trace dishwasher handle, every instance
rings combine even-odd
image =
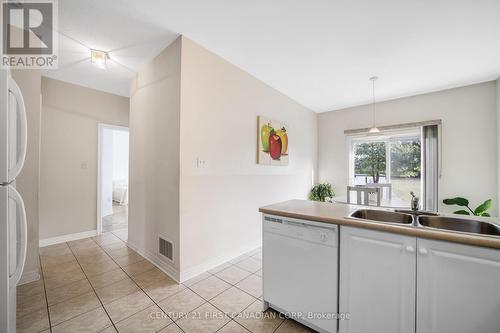
[[[314,225],[304,222],[299,222],[287,220],[283,220],[284,224],[285,224],[297,227],[308,228],[312,228],[320,230],[336,231],[336,226],[320,226]]]
[[[287,220],[283,220],[284,224],[285,224],[298,227],[306,227],[306,224],[301,222],[296,222]]]

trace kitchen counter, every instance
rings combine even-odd
[[[445,230],[440,230],[417,226],[365,220],[351,219],[347,216],[353,211],[360,208],[381,209],[374,207],[359,206],[337,203],[326,203],[303,200],[291,200],[284,202],[262,207],[258,210],[262,213],[286,217],[340,225],[345,225],[395,233],[412,236],[446,241],[491,248],[500,249],[500,236],[479,235]]]

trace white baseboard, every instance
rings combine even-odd
[[[237,250],[231,252],[208,261],[184,271],[179,272],[176,268],[170,265],[157,257],[157,255],[139,247],[129,240],[128,245],[130,248],[137,252],[170,277],[180,283],[184,282],[216,267],[242,255],[263,246],[260,243],[241,247]]]
[[[184,282],[214,268],[231,260],[240,256],[257,248],[261,247],[260,243],[240,247],[236,250],[231,252],[224,255],[219,256],[215,258],[180,272],[180,282]]]
[[[148,251],[139,247],[129,240],[127,244],[128,246],[141,255],[161,270],[166,274],[180,284],[179,272],[176,268],[160,259],[155,254]]]
[[[45,246],[57,244],[72,241],[81,239],[95,236],[98,234],[96,230],[92,230],[83,232],[64,235],[50,238],[42,239],[39,240],[39,247],[45,247]]]
[[[18,283],[18,285],[21,285],[36,281],[40,279],[40,275],[38,270],[35,271],[25,272],[24,271]]]

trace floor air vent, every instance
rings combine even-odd
[[[160,237],[159,240],[159,253],[167,258],[171,260],[173,260],[173,243]]]

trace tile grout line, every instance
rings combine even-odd
[[[238,312],[238,316],[240,314],[257,301],[259,301],[259,299],[252,295],[239,288],[234,284],[228,282],[215,275],[221,271],[214,274],[208,271],[206,272],[212,275],[189,286],[186,286],[186,288],[191,290],[194,293],[203,299],[206,302],[199,306],[194,309],[189,311],[191,312],[199,308],[207,303],[209,304],[221,312],[225,314],[230,320],[216,331],[217,332],[227,325],[229,322],[234,321],[240,326],[246,330],[252,332],[229,316],[227,316],[223,310],[219,308],[214,304],[211,301],[215,298],[233,287],[239,290],[248,295],[254,299],[249,305],[245,307],[242,311]],[[225,289],[208,300],[207,300],[197,293],[195,290],[191,289],[191,287],[201,282],[206,280],[211,277],[215,277],[226,283],[230,285],[230,287]],[[235,266],[235,264],[230,263],[230,265],[222,270]],[[246,278],[245,278],[237,282],[239,283]],[[251,272],[249,276],[253,274]]]
[[[159,305],[133,278],[133,277],[126,272],[121,265],[116,262],[115,259],[117,259],[121,257],[114,258],[110,256],[100,244],[96,243],[111,259],[127,276],[154,304],[155,305],[164,313],[165,313],[172,322],[172,323],[160,329],[161,330],[171,325],[171,324],[175,324],[182,332],[184,332],[175,322]],[[139,275],[144,274],[158,267],[152,263],[144,257],[143,256],[144,259],[142,260],[146,260],[151,263],[154,267],[149,270],[146,271],[136,275]],[[120,322],[125,320],[142,311],[148,308],[148,307],[145,308],[140,310],[127,317],[120,320]],[[126,247],[135,252],[134,250],[129,247],[128,248],[127,242],[125,242],[120,238],[118,236],[111,232],[112,234],[125,244]],[[132,293],[119,298],[120,299],[121,299],[128,296],[132,294]],[[115,325],[114,321],[110,318],[110,319],[114,325]],[[171,295],[169,297],[174,295],[178,293],[178,292]],[[136,263],[133,263],[129,265],[132,265]],[[157,283],[155,282],[150,285]],[[168,278],[171,278],[166,275]],[[117,300],[113,300],[113,302],[115,301]],[[168,298],[167,296],[165,299]]]
[[[250,296],[254,298],[254,299],[251,303],[238,313],[238,315],[242,313],[247,309],[253,304],[257,301],[261,301],[259,299],[254,297],[254,296],[251,295]],[[242,327],[246,330],[250,332],[252,332],[233,318],[229,318],[232,319],[222,327],[217,330],[218,331],[228,324],[231,321],[235,321],[238,325]],[[218,309],[217,307],[208,301],[207,302],[209,303]],[[241,290],[241,291],[247,294],[249,294]],[[215,296],[214,297],[214,298],[218,296],[219,295]],[[223,312],[223,311],[219,309],[219,310]],[[237,288],[238,289],[240,290],[241,289]],[[212,297],[211,301],[213,299]],[[235,287],[234,284],[233,286]],[[279,327],[281,324],[278,326]]]
[[[287,319],[282,320],[281,322],[276,328],[273,332],[273,333],[278,331],[279,328],[284,324]]]
[[[78,256],[74,255],[72,250],[68,244],[64,243],[69,248],[72,253],[72,255],[75,260],[79,264],[79,268],[81,269],[84,274],[84,278],[81,279],[76,281],[65,284],[61,287],[67,286],[73,283],[79,282],[84,280],[88,282],[91,287],[93,288],[97,298],[99,298],[99,297],[95,291],[102,288],[99,288],[95,289],[85,273],[85,272],[82,265],[78,262],[77,257]],[[91,309],[69,319],[67,319],[56,325],[54,326],[57,326],[63,323],[73,319],[81,315],[86,314],[96,309]],[[63,301],[50,305],[51,306],[53,306],[70,300],[80,296],[84,295],[89,292],[88,291],[83,293],[69,298]],[[108,273],[109,271],[99,274],[94,275],[96,276]],[[112,257],[106,252],[105,252],[108,257],[112,260]],[[110,283],[111,284],[101,287],[105,288],[109,286],[114,283]],[[121,299],[129,295],[124,296],[116,299],[116,300]],[[120,281],[113,282],[115,283],[123,281],[121,279]],[[109,327],[103,328],[106,329],[112,326],[107,326]],[[87,238],[84,239],[91,239],[91,237]],[[103,307],[105,311],[104,304],[103,306]],[[47,303],[48,305],[48,301],[47,299]],[[95,243],[98,245],[100,244]],[[113,322],[112,320],[109,321]]]
[[[212,300],[232,287],[234,287],[240,291],[252,297],[253,301],[239,313],[243,312],[245,310],[251,305],[257,301],[262,301],[257,297],[250,294],[244,290],[235,285],[248,278],[252,275],[262,278],[256,274],[262,269],[260,269],[254,272],[248,271],[248,270],[237,265],[239,263],[244,260],[251,259],[258,261],[261,261],[254,257],[258,254],[246,255],[248,254],[243,254],[237,258],[244,256],[242,259],[234,263],[228,261],[220,265],[228,264],[228,266],[215,273],[207,271],[208,276],[188,286],[183,283],[179,283],[204,300],[204,303],[189,312],[196,310],[207,303],[223,313],[223,311],[209,301]],[[213,276],[227,284],[230,286],[225,289],[208,300],[207,300],[193,290],[191,287]],[[124,272],[127,277],[131,279],[138,288],[163,312],[163,310],[158,303],[183,291],[181,290],[162,299],[157,302],[134,280],[133,276],[128,274],[123,268],[129,265],[123,266],[118,264],[116,260],[124,256],[113,258],[103,246],[114,244],[113,243],[102,245],[95,241],[91,236],[89,239],[96,244],[99,248],[103,250],[106,255]],[[250,274],[235,284],[228,282],[217,276],[219,272],[234,266]],[[87,274],[71,246],[66,241],[66,245],[70,250],[71,254],[78,264],[80,269],[83,271],[86,281],[89,282],[94,293],[97,297],[101,305],[111,322],[113,327],[116,329],[115,323],[111,318],[104,305],[98,295],[95,288],[90,281]],[[135,252],[137,252],[129,247],[125,241],[114,233],[109,232],[120,241],[115,243],[123,243],[125,247]],[[236,324],[248,331],[248,329],[237,322],[234,318],[227,316],[229,321],[216,331],[218,331],[224,327],[232,321],[235,321]],[[160,329],[164,329],[173,323],[182,331],[184,331],[177,324],[175,320],[166,314],[172,321],[172,323]],[[93,309],[66,320],[54,326],[56,326],[96,309]],[[131,264],[132,265],[141,261],[146,260],[152,264],[156,268],[157,266],[149,261],[147,258],[141,256],[143,259]],[[44,289],[46,300],[47,310],[48,312],[48,300],[44,280]],[[120,322],[144,310],[143,308],[137,312],[119,321]],[[49,316],[49,328],[52,332],[52,324],[50,321],[50,313]],[[145,274],[153,269],[147,270],[136,275]],[[130,295],[129,294],[112,301],[114,302]],[[276,329],[276,330],[281,326],[282,322]],[[82,296],[80,294],[74,297]],[[169,278],[167,275],[165,279]],[[108,285],[103,287],[104,288],[110,285]],[[151,285],[155,283],[154,281]]]
[[[205,301],[204,303],[197,307],[192,310],[188,310],[191,312],[199,308],[207,303],[215,308],[221,312],[225,314],[223,310],[219,308],[215,305],[209,302],[226,291],[233,287],[239,290],[248,295],[254,299],[251,303],[240,312],[238,314],[242,312],[255,302],[260,301],[259,298],[252,295],[236,286],[236,285],[222,279],[216,275],[218,273],[233,266],[235,266],[249,273],[250,274],[236,283],[238,283],[253,275],[262,278],[256,274],[260,269],[254,272],[249,271],[237,265],[240,262],[247,259],[259,260],[252,258],[256,255],[249,255],[243,254],[240,256],[246,256],[242,260],[232,263],[229,261],[225,262],[230,264],[229,266],[215,273],[207,271],[205,272],[211,275],[196,282],[189,286],[183,283],[178,283],[184,285],[186,289],[188,289]],[[230,286],[214,296],[208,300],[207,300],[190,287],[193,286],[201,282],[206,280],[211,277],[215,277],[226,283]],[[152,299],[142,287],[138,285],[134,279],[128,273],[124,271],[122,266],[118,265],[125,273],[153,302],[156,305],[165,313],[165,312],[159,305],[156,301]],[[240,324],[228,315],[229,321],[216,331],[218,331],[228,324],[229,322],[234,321],[240,326],[251,333],[248,329]],[[161,301],[173,296],[182,291],[182,290],[160,300]],[[184,332],[177,324],[175,320],[166,313],[172,321],[177,326]],[[120,238],[113,233],[114,236]],[[141,273],[142,275],[148,271]],[[281,324],[275,329],[278,329]],[[144,260],[148,260],[145,257]],[[226,263],[222,263],[223,266]],[[157,266],[152,263],[155,267]],[[114,258],[111,259],[114,261]],[[126,242],[123,243],[127,244]]]
[[[202,274],[207,273],[219,279],[237,289],[254,298],[258,301],[261,296],[257,297],[254,296],[237,286],[237,284],[246,279],[252,275],[254,275],[262,279],[262,277],[257,275],[256,273],[262,269],[262,268],[253,273],[237,265],[237,264],[245,259],[243,259],[233,264],[229,261],[218,266],[220,266],[229,263],[229,266],[215,273],[211,273],[210,270],[200,274]],[[217,276],[217,274],[231,267],[231,266],[235,266],[249,273],[249,275],[239,281],[235,284],[233,284]],[[190,286],[184,285],[195,293],[199,296],[203,298],[201,295],[199,295],[193,290],[190,287],[195,285],[211,277],[209,276],[196,282]],[[210,300],[218,296],[229,289],[231,288],[228,288],[223,291],[212,298]],[[252,256],[247,256],[244,254],[241,255],[244,256],[248,257],[246,259],[250,258],[254,257]]]
[[[241,291],[254,298],[257,300],[263,295],[256,297],[253,295],[252,295],[246,291],[237,286],[237,284],[244,280],[248,278],[252,275],[254,275],[262,279],[262,277],[256,274],[260,269],[253,273],[250,272],[245,270],[246,272],[250,273],[249,275],[239,281],[235,284],[233,284],[229,282],[224,280],[216,275],[217,274],[226,269],[231,267],[228,267],[214,274],[211,273],[207,271],[211,275],[216,277],[227,283]],[[233,266],[235,266],[244,270],[244,269],[240,267],[235,264],[230,264]],[[204,279],[199,281],[194,284],[196,284],[202,281],[208,279],[206,278]],[[218,293],[217,297],[219,295]]]
[[[46,305],[49,328],[49,331],[52,333],[52,327],[49,308],[48,302],[47,291],[45,283],[45,275],[43,271],[43,268],[41,258],[39,253],[40,270],[42,275],[42,281],[44,290]]]
[[[286,319],[285,319],[280,322],[280,323],[273,332],[277,332],[281,326],[285,323]],[[262,270],[262,266],[260,269],[250,275],[254,275],[262,279],[262,277],[258,275],[257,276],[257,272],[261,271]],[[248,257],[250,258],[254,258],[255,255],[252,255]],[[245,291],[241,289],[235,285],[235,287],[245,292]],[[262,302],[264,301],[258,298],[256,299]],[[245,270],[245,269],[240,267],[241,269]],[[238,268],[237,264],[233,264],[236,265]],[[245,279],[248,278],[247,276]],[[262,296],[263,295],[259,296],[262,297]],[[253,296],[252,294],[251,296]]]
[[[237,323],[235,324],[237,325],[246,331],[250,332],[251,333],[253,332],[251,331],[245,327],[238,323],[238,322],[231,318],[231,320],[229,321],[224,325],[220,328],[215,331],[215,332],[219,332],[230,323],[233,322]]]
[[[252,297],[254,300],[247,306],[241,311],[238,314],[242,313],[257,301],[263,302],[259,298],[254,296],[237,286],[237,284],[246,279],[252,275],[254,275],[262,279],[263,278],[256,273],[263,269],[261,268],[255,272],[251,272],[237,265],[239,263],[244,260],[251,258],[258,261],[258,260],[254,258],[255,254],[253,255],[246,256],[246,258],[236,262],[237,263],[232,263],[228,260],[229,266],[215,273],[211,273],[210,271],[206,271],[211,275],[216,277],[229,284],[233,287],[246,294]],[[239,281],[235,284],[233,284],[220,278],[217,274],[233,266],[237,266],[236,267],[250,273],[249,275]],[[244,329],[250,332],[252,332],[233,318],[229,318],[232,319],[227,323],[216,331],[217,332],[221,330],[224,327],[229,324],[229,322],[234,321],[238,325]],[[219,295],[231,288],[229,288],[215,296],[208,301],[207,302],[214,306],[214,307],[218,309],[215,305],[209,302]],[[283,324],[286,320],[282,320],[280,324],[276,328],[273,332],[276,332]],[[206,279],[203,279],[192,285],[194,285]],[[220,308],[219,310],[223,312]],[[224,265],[224,263],[220,265]]]
[[[254,296],[250,294],[244,290],[240,288],[236,285],[226,281],[215,275],[211,275],[230,285],[231,287],[228,288],[219,293],[210,299],[211,300],[226,291],[233,287],[239,290],[252,297],[256,300],[259,300],[259,298]],[[209,278],[208,276],[208,278],[201,280],[192,285],[193,286]],[[188,288],[198,295],[195,291],[190,288],[191,287],[185,286]],[[250,275],[243,279],[237,282],[238,283],[249,277],[251,274]],[[201,295],[198,296],[202,297],[204,299]]]
[[[77,295],[75,295],[67,299],[62,300],[52,304],[48,305],[50,307],[54,306],[72,299],[78,297],[79,297],[87,293],[88,293],[88,291]],[[58,288],[63,288],[76,283],[77,283],[87,279],[85,278],[82,279],[67,283],[57,287]],[[47,304],[48,302],[48,296],[47,298]],[[57,289],[55,288],[50,288],[53,289]]]
[[[212,275],[199,281],[198,281],[190,286],[184,286],[188,289],[201,298],[206,302],[189,311],[190,312],[194,311],[207,303],[215,308],[221,312],[230,319],[230,320],[221,327],[214,332],[220,331],[224,327],[233,321],[247,331],[251,332],[251,331],[226,314],[222,309],[219,308],[214,304],[210,302],[215,298],[228,290],[232,287],[234,287],[255,299],[241,311],[237,313],[240,314],[254,303],[259,300],[253,296],[238,288],[234,285],[220,278],[213,274],[208,271],[205,271]],[[217,278],[226,283],[230,285],[230,287],[225,289],[208,300],[207,300],[191,288],[193,286],[201,282],[206,280],[212,276]]]
[[[101,300],[97,294],[95,289],[88,277],[86,272],[84,271],[82,266],[79,261],[72,248],[71,248],[68,243],[67,245],[81,269],[93,291],[95,295],[109,319],[112,325],[116,331],[118,331],[114,323],[105,307]],[[100,247],[92,238],[87,238],[90,239]],[[93,309],[89,311],[85,313],[87,313],[96,309]],[[110,326],[103,328],[103,330],[108,328]],[[61,323],[57,324],[60,325]],[[78,316],[73,317],[74,318]]]
[[[121,257],[114,258],[111,256],[109,254],[101,245],[96,242],[96,243],[106,254],[118,267],[140,290],[141,291],[149,298],[154,302],[149,296],[136,282],[128,273],[124,271],[122,266],[118,264],[115,260]],[[120,280],[119,280],[102,287],[97,289],[102,289],[111,286],[112,284],[121,282],[125,280],[125,278]],[[142,309],[120,320],[119,322],[123,321],[129,318],[145,309]],[[123,296],[113,300],[109,304],[122,299],[134,293],[134,292],[131,293]],[[113,233],[114,236],[120,239],[121,242],[125,243],[125,245],[128,249],[128,247],[124,241]],[[112,323],[116,330],[116,328],[115,324],[118,324],[118,322],[116,323],[110,318],[110,319]],[[100,300],[99,296],[96,292],[96,294],[99,299]],[[144,273],[148,272],[150,270],[143,272]],[[106,275],[107,272],[102,273]],[[103,308],[105,308],[104,305],[103,303]],[[145,257],[143,260],[146,260]],[[138,261],[138,262],[142,261],[142,260]],[[134,264],[133,262],[131,265]]]
[[[204,303],[197,307],[192,310],[188,310],[191,312],[206,304],[207,303],[223,313],[225,312],[218,308],[213,304],[209,301],[218,296],[232,287],[234,287],[255,299],[252,303],[251,303],[244,309],[242,311],[259,299],[243,290],[228,282],[222,279],[208,271],[206,271],[210,276],[200,280],[190,286],[188,286],[183,283],[178,283],[184,285],[186,289],[188,289],[205,301]],[[213,276],[231,286],[225,289],[211,298],[210,300],[207,300],[203,297],[194,291],[191,287]],[[173,323],[177,326],[184,332],[177,324],[175,320],[163,310],[157,302],[153,299],[149,295],[133,278],[133,277],[126,272],[121,265],[118,264],[113,257],[109,256],[119,267],[138,287],[155,305],[171,319]],[[248,271],[238,266],[237,267],[250,273],[248,276],[238,282],[238,283],[252,275],[256,275],[255,274],[258,270],[254,273]],[[159,301],[162,301],[182,291],[182,290],[181,290]],[[220,329],[229,323],[234,318],[227,316],[230,320],[219,329]],[[130,317],[143,310],[143,309],[121,320],[122,321]],[[231,265],[225,268],[226,269],[232,266],[236,266],[239,261],[235,264],[228,262]],[[155,269],[153,268],[149,270],[138,274],[139,275],[144,274],[151,270]],[[247,257],[240,261],[253,257],[244,255]],[[126,242],[124,242],[127,248],[129,248]],[[113,233],[114,236],[120,239],[120,238]],[[102,248],[102,246],[97,243],[98,246]],[[155,268],[158,267],[152,263]],[[148,260],[145,257],[144,260]],[[103,249],[106,253],[108,252]],[[239,323],[237,324],[242,326]],[[169,325],[165,326],[168,327]],[[222,265],[225,263],[221,264]],[[155,283],[155,282],[150,285]]]

